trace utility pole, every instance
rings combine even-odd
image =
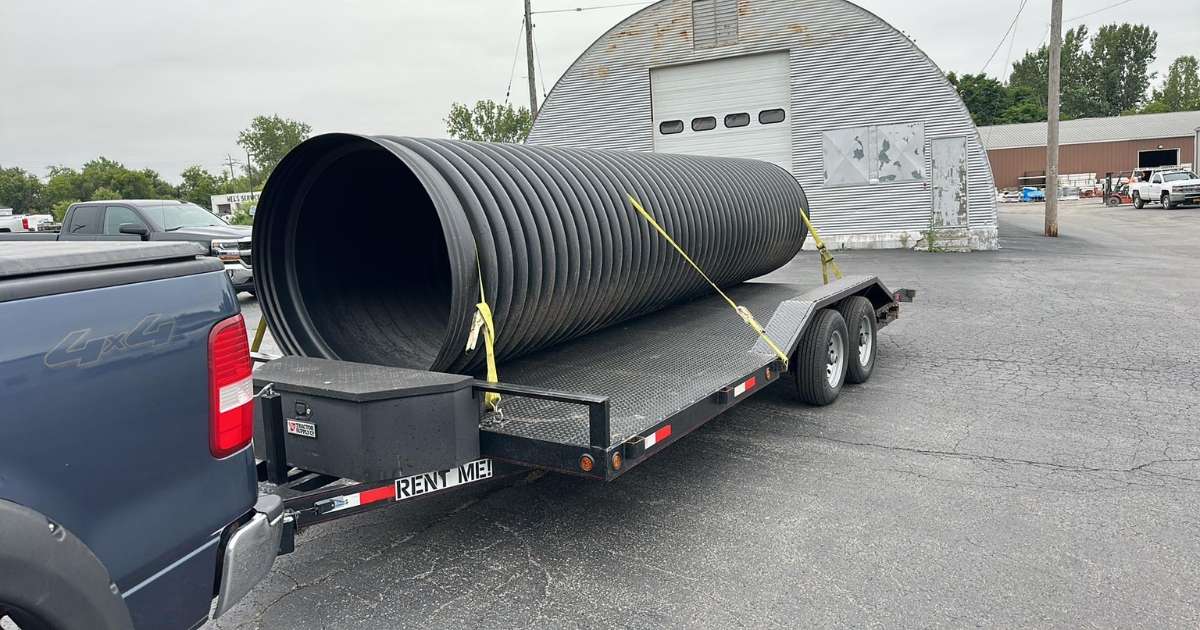
[[[1058,237],[1058,194],[1060,91],[1062,28],[1062,0],[1052,0],[1052,8],[1049,56],[1049,69],[1047,103],[1047,159],[1045,201],[1045,237]]]
[[[227,153],[227,163],[229,168],[230,176],[230,180],[236,179],[234,168],[234,164],[235,162],[231,155]]]
[[[524,0],[524,18],[527,61],[527,71],[531,120],[535,119],[538,112],[538,108],[535,75],[535,65],[533,43],[533,27],[531,19],[531,0]]]

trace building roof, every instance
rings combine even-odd
[[[1079,144],[1117,141],[1185,137],[1192,137],[1200,127],[1200,111],[1177,112],[1068,120],[1060,122],[1060,144]],[[986,149],[1046,146],[1047,122],[1037,122],[979,127],[979,133]]]

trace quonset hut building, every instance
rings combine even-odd
[[[806,189],[815,226],[833,247],[913,247],[931,227],[937,228],[940,247],[995,249],[997,236],[995,189],[987,156],[967,109],[938,67],[902,33],[873,14],[845,0],[660,0],[620,22],[587,48],[552,89],[538,114],[527,143],[758,158],[788,169]]]

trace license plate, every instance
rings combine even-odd
[[[467,463],[450,470],[425,473],[402,478],[395,480],[395,500],[402,500],[490,478],[493,476],[493,462],[489,459],[482,459]]]

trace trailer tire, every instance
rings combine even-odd
[[[852,384],[865,383],[870,377],[874,367],[877,348],[877,335],[878,329],[874,306],[866,297],[854,296],[843,301],[838,308],[847,326],[846,372],[845,381]]]
[[[845,381],[847,362],[847,329],[844,319],[838,311],[826,308],[818,310],[803,336],[792,362],[797,396],[802,402],[816,406],[825,406],[837,400]]]
[[[1141,197],[1139,191],[1133,191],[1132,196],[1133,204],[1136,209],[1142,209],[1145,205],[1145,201]]]

